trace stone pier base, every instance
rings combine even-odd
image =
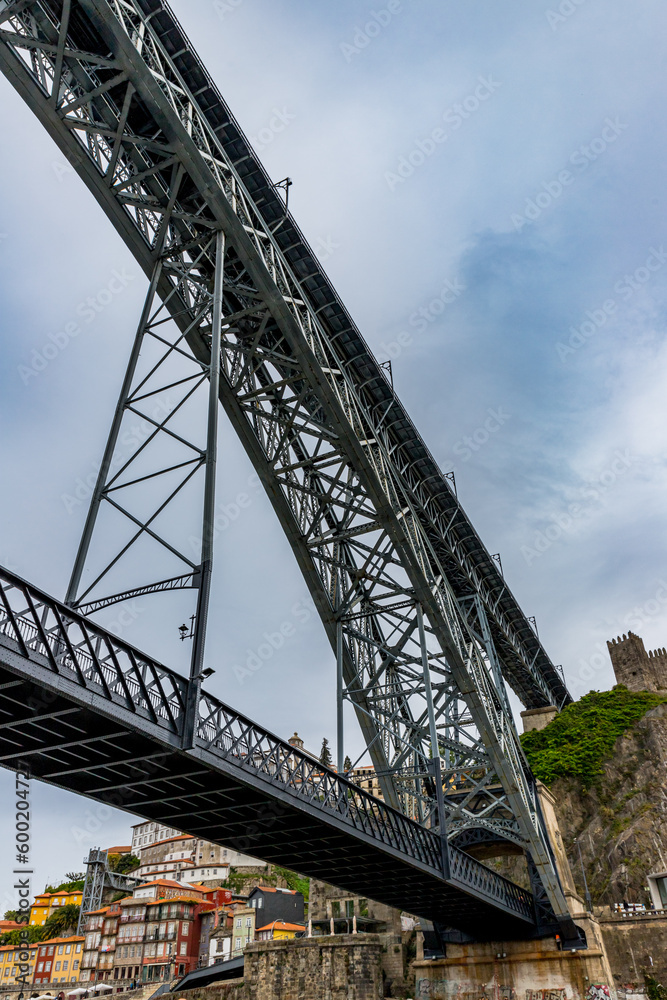
[[[469,944],[447,944],[447,958],[415,963],[416,984],[415,998],[438,1000],[549,1000],[614,1000],[616,995],[604,949],[596,947],[596,941],[588,938],[592,947],[577,952],[560,951],[553,939],[517,942],[493,942]]]

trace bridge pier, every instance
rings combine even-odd
[[[465,944],[447,944],[446,958],[415,962],[415,998],[435,1000],[478,1000],[482,996],[494,1000],[603,1000],[616,995],[604,947],[593,946],[584,951],[560,951],[558,943],[552,939],[530,941],[492,942]]]

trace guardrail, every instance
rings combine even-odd
[[[180,736],[183,729],[188,680],[138,650],[4,568],[0,567],[0,636],[11,640],[25,659],[40,658],[44,667],[85,689]],[[202,691],[196,730],[198,747],[209,754],[286,791],[297,800],[303,800],[351,830],[424,865],[444,880],[442,847],[439,834],[420,825],[288,743],[270,733],[210,695]],[[533,896],[528,892],[450,845],[451,882],[508,908],[529,922],[534,919]]]

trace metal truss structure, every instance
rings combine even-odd
[[[507,880],[421,824],[399,812],[303,752],[265,730],[204,691],[201,695],[191,747],[184,748],[189,680],[142,653],[82,615],[0,567],[0,764],[29,769],[32,776],[157,821],[169,822],[196,835],[336,883],[347,889],[487,940],[497,937],[498,916],[503,917],[503,936],[525,938],[554,931],[553,911],[543,920],[530,892]],[[87,906],[94,907],[105,877],[103,851],[90,856],[94,869]]]
[[[198,588],[198,607],[183,747],[194,746],[197,720],[209,711],[200,690],[212,547],[213,483],[218,395],[264,486],[297,558],[337,659],[340,771],[343,758],[342,703],[352,702],[387,805],[444,842],[477,830],[524,853],[567,939],[576,939],[539,808],[535,784],[520,747],[504,686],[506,680],[528,708],[568,702],[567,689],[396,396],[164,0],[4,0],[0,5],[0,66],[80,174],[151,281],[70,587],[68,604],[86,613],[136,594],[180,587]],[[205,473],[200,562],[169,537],[169,511],[200,468]],[[91,538],[102,506],[129,524],[132,531],[88,578]],[[118,438],[127,414],[139,415],[151,426],[148,439],[117,463]],[[146,578],[130,582],[119,570],[127,553],[150,540],[166,559],[145,561]],[[186,414],[198,387],[208,392],[208,409]],[[159,397],[166,410],[154,417],[145,407]],[[145,370],[137,364],[148,342],[153,352]]]
[[[108,852],[97,848],[92,848],[85,862],[86,870],[77,929],[77,934],[81,933],[89,912],[97,910],[103,905],[104,889],[110,889],[129,892],[144,880],[128,874],[112,872],[108,865]]]

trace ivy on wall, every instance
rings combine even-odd
[[[580,781],[584,789],[589,789],[603,773],[603,765],[612,755],[616,740],[650,710],[662,703],[667,703],[666,697],[650,692],[631,692],[624,686],[618,685],[609,691],[599,692],[593,691],[563,709],[547,727],[540,731],[529,731],[521,736],[522,747],[535,776],[549,786],[560,777],[576,778]]]

